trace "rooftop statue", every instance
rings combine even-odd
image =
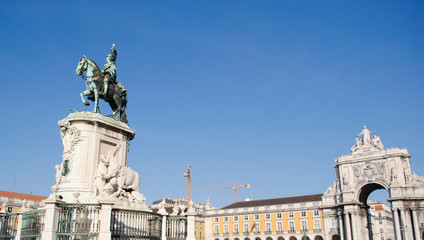
[[[126,101],[127,94],[127,90],[120,82],[116,81],[116,64],[117,52],[113,43],[111,51],[106,57],[107,62],[104,66],[103,70],[101,71],[97,64],[92,60],[84,56],[79,62],[75,73],[82,76],[86,81],[87,90],[83,91],[80,95],[83,103],[87,106],[91,104],[84,98],[86,96],[88,100],[94,101],[94,108],[93,112],[100,113],[99,104],[99,98],[104,100],[109,103],[110,106],[113,111],[112,117],[125,123],[128,123],[125,111],[127,100]],[[84,78],[84,72],[88,72]]]
[[[379,136],[375,135],[375,132],[372,132],[365,127],[367,126],[364,126],[364,127],[360,134],[356,135],[355,142],[354,146],[351,148],[351,152],[359,152],[375,150],[382,150],[384,149],[384,145],[383,145]],[[374,134],[374,137],[371,136],[371,134]],[[362,137],[361,136],[363,137],[358,139],[358,137]]]

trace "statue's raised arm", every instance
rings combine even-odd
[[[76,71],[77,75],[81,75],[86,81],[86,85],[87,89],[80,94],[82,102],[86,105],[91,105],[85,98],[95,102],[95,104],[93,112],[100,113],[99,104],[98,105],[99,98],[104,100],[109,103],[110,106],[113,111],[112,117],[125,123],[128,123],[125,111],[127,100],[127,90],[123,85],[116,80],[117,75],[116,72],[116,65],[117,51],[113,43],[110,53],[106,57],[107,62],[104,66],[103,70],[101,71],[97,64],[92,60],[84,56],[79,62]],[[86,72],[86,77],[84,77],[84,72]]]

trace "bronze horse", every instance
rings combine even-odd
[[[86,85],[87,89],[80,94],[82,102],[86,105],[90,105],[90,103],[85,100],[84,96],[87,96],[87,100],[88,99],[95,102],[95,104],[93,112],[100,113],[99,104],[99,98],[104,100],[109,103],[110,106],[113,111],[112,117],[116,120],[118,120],[128,124],[128,122],[125,111],[127,102],[126,97],[127,93],[125,88],[118,82],[110,82],[108,90],[106,94],[104,94],[104,75],[98,66],[93,60],[89,59],[84,56],[79,62],[76,70],[76,74],[82,76],[86,81]],[[83,74],[86,70],[87,74],[86,78],[84,78]]]

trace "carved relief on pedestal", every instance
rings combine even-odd
[[[145,198],[140,192],[140,177],[137,172],[123,165],[118,162],[117,156],[121,146],[117,145],[107,153],[107,156],[101,155],[101,159],[93,180],[94,190],[95,196],[99,198],[104,198],[115,201],[116,200],[145,205]]]
[[[82,141],[83,141],[80,136],[81,132],[75,126],[71,126],[70,122],[65,119],[58,121],[58,125],[60,126],[60,133],[62,141],[63,147],[63,159],[61,164],[55,166],[56,172],[56,183],[53,187],[57,188],[61,182],[63,176],[67,176],[71,172],[72,168],[72,164],[74,156],[75,146]]]

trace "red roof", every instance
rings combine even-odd
[[[375,210],[384,210],[383,206],[381,205],[376,205],[375,208]]]
[[[34,195],[19,193],[3,191],[0,190],[0,196],[2,196],[12,198],[23,199],[35,201],[41,201],[47,198],[48,197]]]

